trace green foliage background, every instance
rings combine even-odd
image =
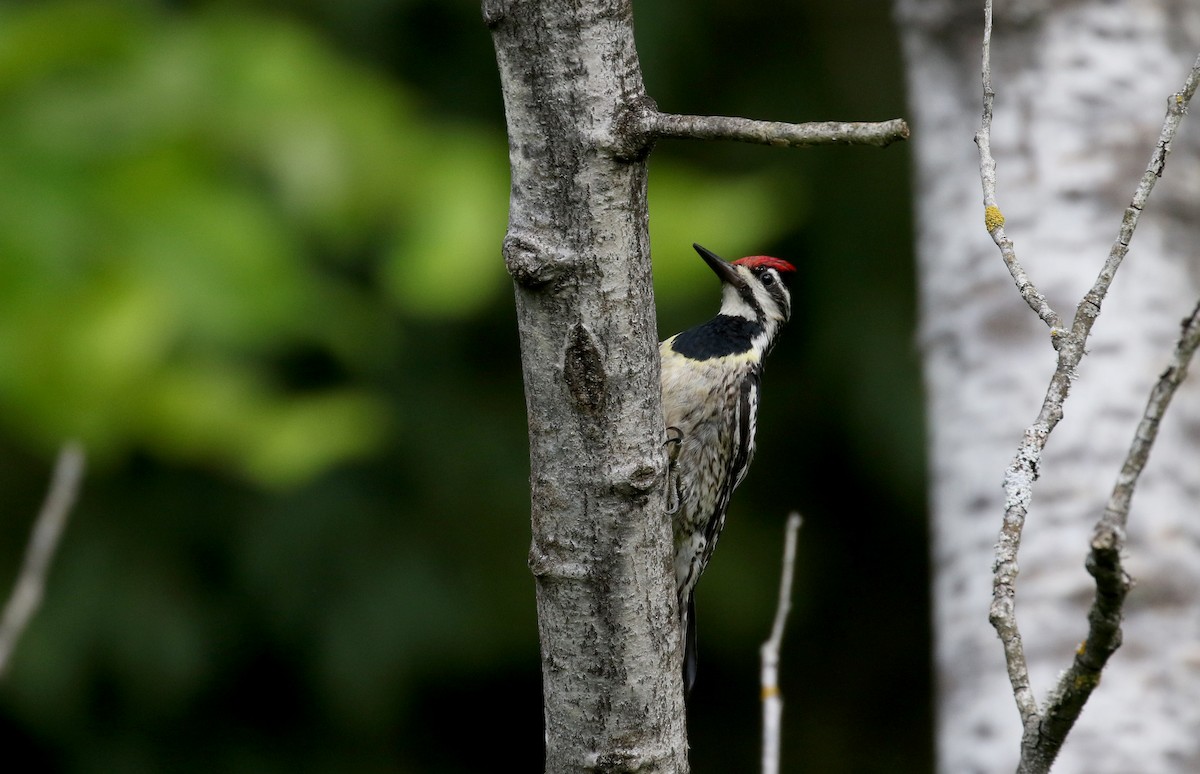
[[[454,772],[541,769],[540,681],[532,581],[525,567],[529,535],[524,408],[510,286],[498,253],[507,210],[507,144],[491,43],[475,2],[437,0],[49,1],[0,3],[0,573],[13,578],[58,446],[79,437],[89,451],[89,480],[54,567],[46,599],[0,688],[0,737],[8,757],[41,772]],[[787,703],[785,762],[793,771],[924,772],[931,762],[922,436],[914,331],[906,148],[787,150],[661,142],[651,161],[651,233],[663,336],[713,314],[717,288],[688,246],[695,240],[723,254],[777,253],[802,266],[796,317],[768,366],[758,460],[735,502],[718,557],[700,588],[701,678],[690,708],[694,772],[750,771],[757,765],[757,648],[770,626],[783,517],[794,507],[805,512],[796,600],[782,676]],[[663,110],[795,120],[877,120],[905,115],[896,42],[883,0],[819,3],[644,0],[636,4],[639,45],[648,88]]]

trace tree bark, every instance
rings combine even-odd
[[[982,2],[897,0],[916,126],[918,250],[930,444],[939,770],[947,772],[1014,771],[1023,732],[1005,671],[1004,655],[988,622],[993,553],[1005,504],[999,482],[1044,394],[1056,360],[1047,328],[1020,298],[985,229],[974,136],[983,102],[979,76]],[[1095,2],[1034,2],[998,5],[992,43],[992,80],[996,95],[991,148],[998,164],[998,201],[1024,267],[1055,310],[1071,313],[1103,264],[1161,125],[1166,97],[1179,88],[1200,46],[1200,8],[1162,0],[1126,6]],[[1043,700],[1087,633],[1086,613],[1095,591],[1083,565],[1093,531],[1126,454],[1151,388],[1167,363],[1181,318],[1193,310],[1200,288],[1195,249],[1200,233],[1195,216],[1198,129],[1185,125],[1098,320],[1066,403],[1065,417],[1042,456],[1022,542],[1016,602],[1035,697]],[[1125,607],[1124,640],[1057,760],[1054,772],[1200,771],[1200,644],[1200,523],[1194,517],[1200,489],[1200,390],[1195,382],[1181,387],[1139,484],[1129,520],[1125,568],[1137,579]]]
[[[571,3],[485,1],[484,17],[493,34],[505,103],[512,175],[509,225],[502,252],[514,281],[529,422],[533,537],[529,563],[535,577],[543,662],[546,771],[685,772],[687,768],[679,630],[670,560],[671,534],[661,486],[665,468],[656,327],[646,219],[646,141],[633,120],[646,102],[627,0]]]

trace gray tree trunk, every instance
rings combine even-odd
[[[789,147],[855,144],[882,146],[909,137],[906,122],[789,124],[718,116],[660,114],[644,91],[634,41],[630,0],[483,0],[483,16],[493,35],[505,104],[512,178],[509,225],[502,252],[515,286],[530,434],[533,542],[529,562],[536,579],[546,727],[546,771],[687,772],[687,749],[670,520],[664,506],[665,440],[648,241],[645,160],[656,138],[724,139]]]
[[[1022,731],[999,643],[988,621],[993,551],[1005,506],[1000,481],[1026,426],[1034,419],[1055,363],[1046,328],[1020,299],[984,227],[978,156],[972,138],[980,123],[982,2],[961,0],[897,0],[916,135],[916,205],[922,316],[920,342],[925,361],[931,450],[931,484],[939,769],[944,772],[1010,772],[1016,767]],[[992,80],[996,95],[992,148],[998,164],[998,196],[1008,232],[1030,276],[1067,320],[1103,263],[1162,122],[1166,96],[1179,88],[1200,45],[1200,5],[1166,0],[1127,3],[1036,1],[998,4],[992,46]],[[1093,583],[1082,567],[1093,526],[1101,514],[1153,383],[1165,364],[1180,321],[1200,297],[1200,204],[1199,125],[1186,122],[1093,333],[1060,425],[1045,449],[1022,544],[1016,606],[1037,698],[1042,701],[1086,633]],[[1127,603],[1123,642],[1062,751],[1056,773],[1200,772],[1200,386],[1194,378],[1176,396],[1132,504],[1125,566],[1137,581]]]
[[[483,6],[497,54],[506,111],[512,179],[509,225],[503,251],[515,288],[529,422],[533,537],[529,561],[535,577],[542,650],[548,772],[685,772],[687,768],[679,631],[670,559],[671,535],[661,485],[665,468],[656,327],[647,231],[645,141],[631,119],[646,101],[633,35],[630,3],[626,0],[579,3],[485,1]]]

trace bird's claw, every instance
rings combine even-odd
[[[668,453],[669,462],[673,464],[678,455],[683,439],[683,433],[678,427],[670,426],[666,428],[667,438],[663,445],[669,446]]]

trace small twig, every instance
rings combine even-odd
[[[17,582],[0,619],[0,677],[5,674],[16,645],[42,600],[49,567],[81,485],[85,467],[85,456],[81,445],[74,441],[65,445],[58,456],[48,493],[34,525]]]
[[[781,725],[783,702],[778,683],[778,668],[784,627],[790,610],[797,537],[802,521],[800,514],[794,512],[789,516],[785,529],[785,545],[777,608],[770,636],[760,648],[761,668],[761,693],[763,705],[763,738],[762,769],[765,774],[778,774],[780,767]]]
[[[1134,489],[1157,435],[1161,420],[1175,392],[1185,378],[1191,360],[1200,343],[1200,301],[1189,316],[1182,321],[1180,337],[1176,344],[1172,359],[1152,390],[1143,417],[1136,431],[1134,439],[1103,516],[1097,526],[1097,535],[1108,531],[1123,538]]]
[[[901,118],[878,123],[818,122],[798,124],[755,120],[737,117],[681,115],[647,110],[640,115],[643,133],[654,138],[696,139],[701,140],[729,140],[789,147],[808,147],[824,145],[868,145],[884,147],[896,141],[909,139],[909,128]]]
[[[991,83],[990,47],[992,27],[992,0],[985,0],[985,24],[982,49],[983,110],[981,126],[975,137],[980,159],[980,172],[985,210],[985,226],[996,244],[1021,296],[1035,313],[1050,327],[1053,345],[1058,348],[1059,337],[1062,332],[1061,318],[1050,306],[1046,298],[1034,285],[1018,260],[1013,243],[1007,236],[1004,229],[1005,219],[997,203],[996,190],[996,163],[990,148],[994,95]]]

